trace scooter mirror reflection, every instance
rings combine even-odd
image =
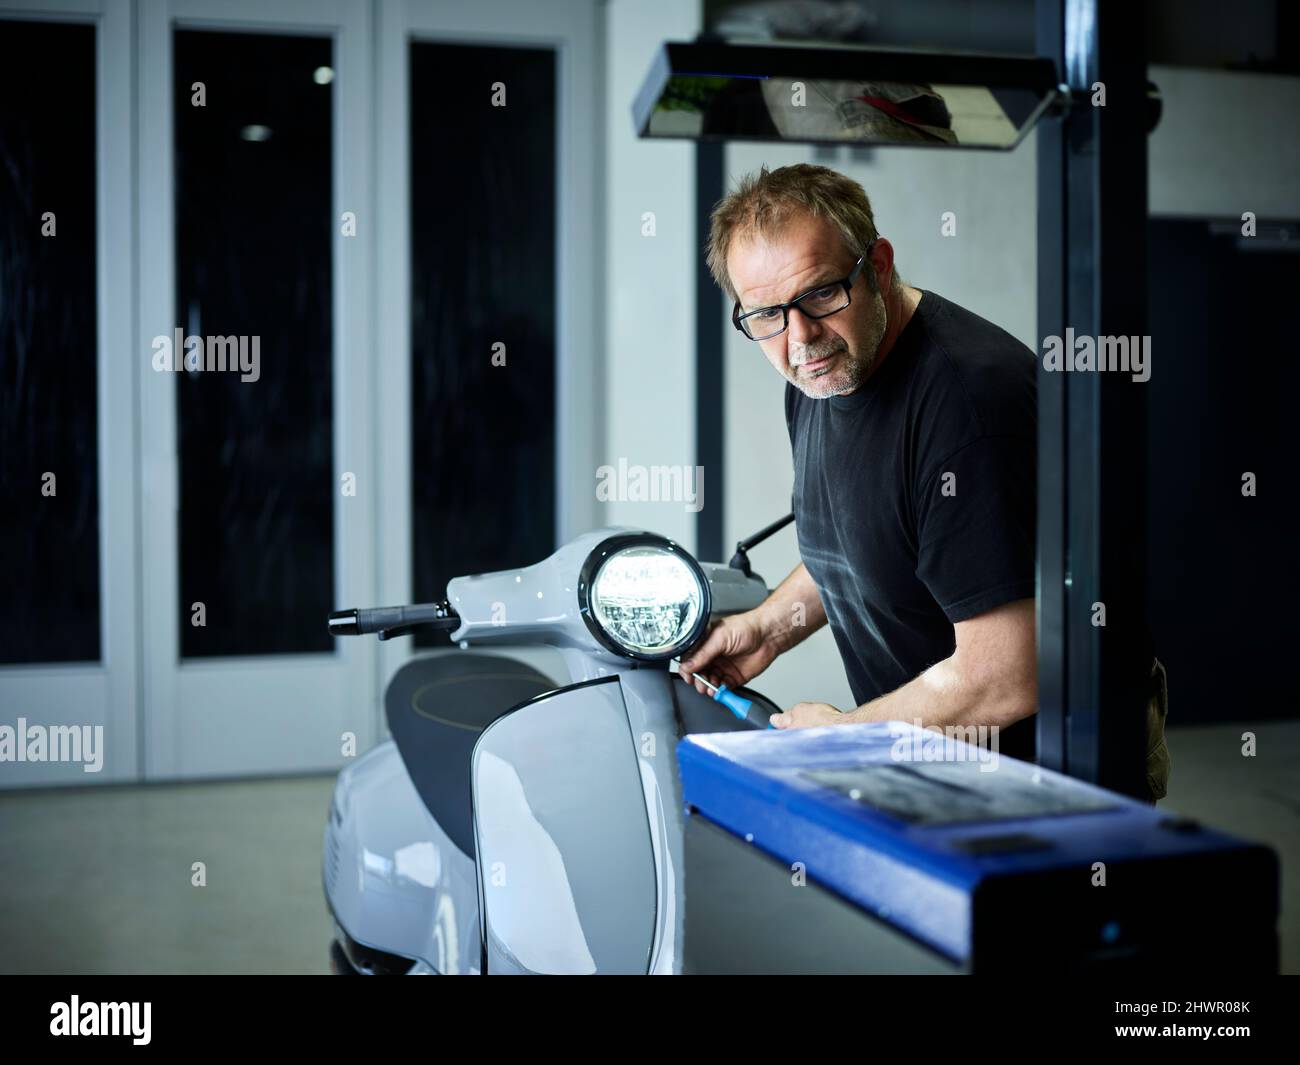
[[[952,54],[800,41],[753,41],[703,38],[692,43],[666,42],[655,56],[632,106],[634,127],[638,137],[888,146],[1013,149],[1061,96],[1052,62],[1039,57],[974,53]]]

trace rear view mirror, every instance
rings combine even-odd
[[[1009,149],[1017,144],[1057,96],[1054,67],[1049,60],[1029,57],[889,51],[860,47],[802,44],[668,43],[659,52],[632,108],[639,137],[655,137],[816,143]]]

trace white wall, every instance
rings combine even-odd
[[[700,29],[700,0],[609,0],[606,11],[607,258],[606,265],[606,445],[601,462],[616,465],[621,457],[630,465],[681,465],[696,465],[695,422],[695,148],[693,142],[639,140],[634,136],[630,105],[657,49],[666,40],[691,40]],[[605,506],[607,523],[643,526],[694,548],[697,516],[682,502],[617,502]],[[654,236],[642,236],[643,214],[654,213]],[[721,505],[711,497],[707,471],[703,483],[703,505]]]
[[[878,150],[859,162],[845,151],[831,159],[816,158],[811,147],[755,144],[730,145],[727,157],[729,183],[764,164],[773,167],[804,161],[821,162],[860,181],[871,199],[879,232],[894,244],[900,272],[910,284],[934,291],[995,322],[1036,350],[1036,145],[1032,135],[1012,153],[899,148]],[[725,355],[726,425],[726,536],[729,542],[790,511],[792,465],[783,409],[783,379],[770,368],[756,346],[729,328]],[[825,701],[844,709],[854,705],[837,648],[827,628],[778,661],[754,686],[784,706],[803,700]],[[751,562],[772,585],[799,562],[793,526],[751,553]],[[941,215],[948,210],[956,213],[956,236],[941,236]],[[719,295],[719,314],[730,311]]]

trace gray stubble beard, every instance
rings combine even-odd
[[[822,379],[826,374],[807,380],[796,380],[795,376],[787,375],[796,388],[811,398],[820,399],[852,393],[864,383],[879,361],[879,350],[888,325],[883,295],[876,289],[870,296],[875,313],[863,347],[871,355],[860,355],[847,363],[844,383],[832,392],[810,392],[808,386]],[[848,350],[842,337],[838,337],[831,344],[811,347],[809,351],[812,357],[804,361],[814,361],[834,353]]]

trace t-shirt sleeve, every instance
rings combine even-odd
[[[1007,603],[1035,596],[1035,529],[1036,469],[1035,440],[1022,436],[986,436],[975,440],[935,465],[918,491],[915,505],[918,548],[917,576],[923,581],[951,623],[967,620]]]

